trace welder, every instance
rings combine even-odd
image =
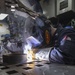
[[[75,49],[74,51],[75,47],[74,44],[75,46],[75,30],[72,28],[63,28],[63,27],[58,25],[58,27],[56,28],[53,27],[51,23],[50,22],[51,31],[51,35],[53,43],[53,47],[50,52],[49,57],[49,59],[51,63],[55,63],[68,64],[72,65],[75,64]]]
[[[49,33],[50,34],[49,37],[50,37],[49,43],[51,41],[50,45],[52,43],[52,48],[49,54],[49,59],[51,63],[60,63],[60,64],[75,64],[75,50],[74,49],[75,49],[75,30],[73,28],[63,28],[62,26],[59,26],[56,28],[53,27],[53,24],[51,23],[51,21],[43,17],[43,18],[40,17],[41,20],[43,21],[44,24],[46,24],[44,25],[45,27],[44,27],[43,26],[41,27],[41,24],[39,29],[41,29],[41,32],[43,32],[46,29],[42,30],[42,28],[47,28],[47,31],[49,27]],[[40,40],[40,38],[38,34],[36,37],[33,35],[33,37],[35,37],[37,40]],[[44,40],[47,40],[47,43],[48,43],[48,39],[42,39],[44,41]],[[42,42],[40,42],[41,44],[39,45],[44,44]],[[36,29],[34,33],[36,33]],[[42,33],[41,33],[41,36],[42,36]],[[38,39],[36,37],[39,37]],[[46,37],[44,36],[43,38]],[[38,26],[39,27],[39,25]],[[47,37],[48,38],[48,37]],[[46,44],[46,43],[45,44]]]

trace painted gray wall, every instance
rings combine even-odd
[[[6,12],[5,11],[4,0],[0,0],[0,13]]]
[[[42,1],[40,2],[42,7],[44,11],[43,12],[48,18],[55,17],[55,0],[50,0],[49,3],[43,3]]]

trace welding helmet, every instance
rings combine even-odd
[[[43,47],[47,47],[50,46],[51,43],[51,26],[50,26],[50,21],[49,20],[47,20],[47,18],[45,16],[39,16],[35,19],[35,26],[34,25],[32,30],[32,36],[34,36],[38,40],[40,41],[40,45],[39,46],[41,46],[41,47],[43,46]],[[38,46],[38,45],[37,46]]]

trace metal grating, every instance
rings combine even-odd
[[[6,66],[0,69],[2,69],[3,70],[8,69],[10,68]]]
[[[40,67],[44,65],[38,64],[34,66]]]
[[[5,72],[8,74],[12,74],[19,73],[15,70],[11,70],[13,71],[9,71]]]
[[[28,70],[33,68],[30,67],[26,67],[22,69]]]

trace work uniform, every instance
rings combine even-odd
[[[55,63],[66,64],[75,64],[75,49],[74,51],[75,47],[75,30],[72,28],[59,28],[61,27],[57,28],[57,29],[53,37],[54,45],[49,54],[49,59],[51,63]]]

